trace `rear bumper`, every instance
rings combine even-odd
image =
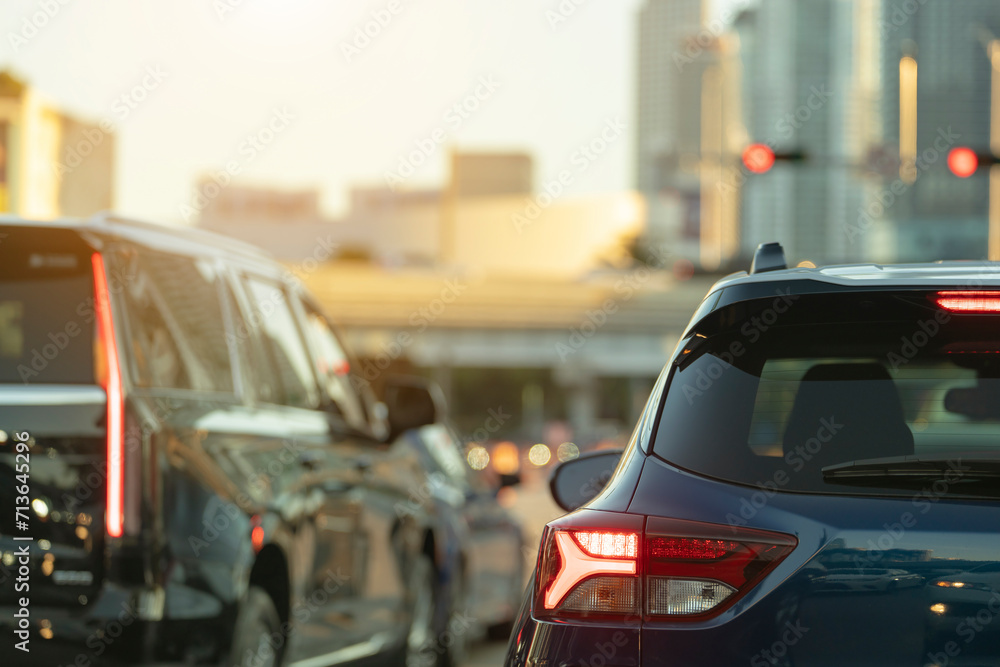
[[[544,622],[529,618],[516,626],[509,648],[504,667],[785,667],[800,663],[792,661],[796,645],[810,629],[790,621],[765,634],[747,624],[732,623],[721,626],[692,629],[640,629],[623,627],[573,626]],[[860,660],[848,663],[830,663],[818,660],[815,654],[801,656],[804,664],[855,664],[859,665],[920,664],[912,662],[885,662]]]
[[[772,667],[776,665],[788,665],[788,646],[802,635],[802,629],[791,624],[775,631],[773,639],[742,634],[731,626],[685,630],[658,629],[641,631],[637,628],[565,625],[538,621],[530,618],[516,626],[509,646],[505,667],[633,667],[646,666],[669,667]]]
[[[530,594],[533,587],[529,586],[515,621],[504,663],[505,667],[638,667],[640,663],[640,632],[638,628],[592,625],[572,625],[539,621],[533,618],[530,612]]]
[[[638,628],[594,626],[573,626],[544,622],[529,618],[526,623],[519,623],[515,629],[508,650],[505,667],[638,667],[640,663],[640,634]]]
[[[983,630],[973,644],[949,647],[946,641],[957,639],[953,633],[940,642],[925,643],[922,592],[914,587],[888,593],[868,592],[851,595],[806,595],[806,588],[792,585],[740,613],[699,623],[644,625],[643,629],[546,622],[532,618],[526,599],[508,645],[505,667],[726,667],[772,667],[850,665],[857,667],[919,667],[928,663],[949,667],[995,665],[1000,649],[994,642],[996,635]],[[866,632],[846,634],[841,630],[847,616],[861,618]],[[940,655],[948,657],[948,661],[929,659]]]

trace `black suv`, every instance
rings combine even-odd
[[[1,664],[93,666],[151,664],[323,665],[381,658],[428,664],[449,662],[448,621],[455,600],[443,599],[431,518],[412,500],[424,472],[414,451],[387,445],[392,436],[437,419],[430,392],[411,381],[388,385],[383,404],[352,373],[351,359],[326,316],[286,269],[255,248],[196,230],[169,228],[102,215],[86,221],[36,223],[8,218],[0,222],[0,632]]]

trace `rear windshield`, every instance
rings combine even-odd
[[[965,461],[995,457],[1000,453],[1000,317],[993,315],[954,315],[939,309],[924,295],[870,297],[809,296],[792,303],[767,302],[741,307],[718,318],[731,324],[698,337],[683,361],[673,369],[653,453],[685,469],[729,481],[775,490],[829,493],[910,495],[921,490],[912,484],[867,482],[844,485],[823,477],[824,467],[867,459],[905,456],[942,457],[954,462],[954,472],[932,486],[936,495],[963,495],[971,490],[959,479]],[[1000,481],[994,480],[995,491],[1000,492]]]
[[[93,281],[89,250],[76,234],[65,230],[0,226],[0,384],[94,384],[94,356],[93,352],[95,321],[93,306]]]

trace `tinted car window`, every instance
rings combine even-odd
[[[95,382],[92,349],[95,325],[92,308],[93,290],[91,276],[83,276],[42,278],[3,284],[0,288],[0,383],[44,384],[49,383],[88,384]]]
[[[749,320],[737,320],[737,326],[710,336],[673,370],[654,445],[654,453],[686,469],[735,482],[782,490],[868,494],[873,493],[906,494],[893,484],[848,487],[823,478],[823,468],[865,459],[907,456],[958,458],[1000,452],[1000,358],[989,318],[961,318],[935,312],[916,299],[911,318],[887,316],[883,307],[871,306],[868,318],[857,312],[846,321],[807,322],[811,317],[791,317],[764,330],[741,326]],[[945,492],[961,495],[964,482],[956,481]]]
[[[444,473],[454,481],[463,484],[468,484],[471,470],[466,463],[460,444],[450,429],[444,424],[436,423],[419,428],[419,435],[426,447],[430,460],[428,468]]]
[[[129,276],[122,289],[126,313],[129,355],[137,385],[145,387],[190,389],[226,392],[233,392],[232,368],[219,289],[219,278],[207,262],[192,258],[143,250],[116,255],[116,262]]]
[[[350,361],[348,356],[324,315],[310,305],[303,304],[306,316],[306,329],[313,352],[313,362],[323,390],[335,408],[351,426],[361,429],[366,427],[365,411],[359,397],[351,385]]]
[[[0,384],[43,384],[47,383],[90,384],[95,383],[93,344],[96,326],[93,305],[93,276],[90,259],[92,252],[75,234],[59,230],[4,226],[0,230]]]
[[[319,405],[318,392],[312,372],[312,362],[304,345],[302,336],[290,305],[287,293],[275,283],[249,276],[247,280],[253,311],[251,323],[256,324],[267,355],[281,384],[280,403],[296,407],[315,408]]]
[[[232,338],[238,356],[245,389],[250,391],[257,399],[266,403],[281,402],[281,386],[273,370],[273,365],[264,350],[263,344],[248,325],[239,306],[239,301],[231,285],[227,284],[224,291],[231,306],[234,334]]]

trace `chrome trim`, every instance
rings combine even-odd
[[[102,404],[107,400],[105,389],[92,385],[83,385],[39,384],[37,385],[0,385],[0,406],[41,406]]]

